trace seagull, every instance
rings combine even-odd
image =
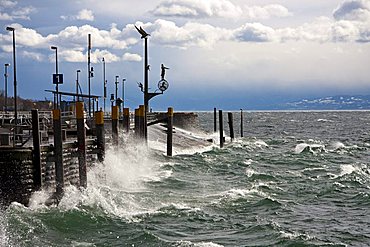
[[[136,30],[141,34],[141,39],[146,38],[148,38],[146,37],[151,35],[149,34],[144,30],[143,30],[141,26],[140,27],[139,29],[136,25],[135,25]]]

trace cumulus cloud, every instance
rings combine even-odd
[[[45,56],[41,53],[36,52],[24,51],[23,50],[22,54],[24,57],[29,58],[34,61],[43,61],[45,60]]]
[[[340,5],[334,10],[333,15],[336,20],[349,20],[366,21],[370,21],[370,1],[368,0],[350,0],[344,2]]]
[[[30,20],[30,14],[35,13],[36,9],[32,6],[22,7],[21,8],[17,7],[18,2],[14,1],[6,0],[1,0],[0,3],[0,20],[5,20],[9,21],[17,19]]]
[[[84,9],[80,11],[76,17],[77,20],[83,20],[92,21],[94,20],[94,16],[92,11],[87,9]]]
[[[287,17],[292,15],[292,13],[285,7],[281,5],[275,4],[269,4],[271,5],[259,6],[246,6],[244,7],[243,16],[244,16],[250,19],[268,19],[274,17]]]
[[[154,15],[159,16],[166,16],[189,17],[193,18],[216,17],[239,17],[242,13],[242,9],[231,2],[227,0],[214,0],[210,1],[198,0],[165,0],[158,5],[155,9],[151,11]]]
[[[276,39],[275,31],[272,27],[265,26],[259,23],[248,23],[234,31],[234,35],[235,39],[239,41],[250,42],[268,42],[275,41]]]
[[[77,15],[71,16],[63,16],[65,15],[60,16],[61,19],[66,20],[81,20],[90,21],[94,21],[94,15],[92,11],[87,9],[83,9],[79,11]]]
[[[152,32],[153,40],[154,41],[161,44],[172,46],[176,46],[182,48],[186,48],[190,46],[210,47],[220,40],[228,40],[231,36],[231,31],[226,29],[215,27],[211,25],[207,24],[203,24],[191,22],[187,23],[182,26],[177,26],[174,22],[158,19],[151,27],[155,30]]]
[[[139,54],[125,53],[122,58],[125,61],[135,62],[139,62],[142,61],[142,57]]]

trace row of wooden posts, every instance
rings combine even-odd
[[[56,194],[58,198],[63,195],[65,182],[64,179],[63,152],[62,124],[61,117],[61,113],[60,109],[54,109],[53,112],[54,154],[52,159],[55,163]],[[77,137],[77,154],[79,166],[79,175],[80,187],[87,188],[86,147],[86,133],[84,111],[84,102],[76,102]],[[32,128],[33,136],[34,158],[33,162],[36,172],[34,177],[36,186],[35,190],[39,190],[42,186],[41,148],[38,110],[32,110]],[[95,112],[95,132],[96,138],[95,142],[96,148],[95,152],[99,161],[103,162],[105,153],[105,144],[104,113],[102,110]],[[145,108],[142,104],[135,112],[135,124],[134,131],[136,140],[147,141],[147,125]],[[119,106],[112,106],[111,118],[112,130],[112,142],[113,146],[117,147],[119,143],[119,137],[118,133],[119,125]],[[167,122],[167,155],[172,156],[173,115],[173,108],[168,108],[167,120],[163,118],[161,122]],[[124,132],[129,133],[130,129],[130,114],[128,108],[123,108],[123,115],[122,124]]]
[[[221,110],[219,110],[219,124],[220,144],[220,148],[223,148],[225,142],[223,122],[223,111]],[[230,133],[230,137],[232,142],[233,141],[235,137],[234,131],[233,114],[234,113],[228,112],[228,122]],[[240,115],[240,136],[243,137],[243,111],[241,108]],[[214,108],[214,132],[217,132],[217,110],[218,109]]]

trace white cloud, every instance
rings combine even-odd
[[[292,13],[285,7],[281,5],[275,4],[269,4],[271,5],[259,6],[245,6],[243,15],[249,19],[268,19],[274,17],[287,17],[292,15]]]
[[[60,16],[61,19],[66,20],[72,20],[70,21],[77,20],[94,21],[94,15],[92,10],[84,9],[83,9],[79,11],[77,15],[72,16],[68,16],[64,15]]]
[[[234,36],[238,41],[251,42],[268,42],[275,41],[276,39],[275,31],[272,27],[265,26],[259,23],[248,23],[234,31]]]
[[[0,3],[0,7],[11,8],[11,7],[15,7],[17,5],[17,1],[5,0],[1,0]]]
[[[82,50],[76,49],[75,50],[71,49],[66,49],[68,50],[63,50],[59,51],[58,49],[58,55],[62,61],[73,62],[87,62],[87,53]],[[96,49],[91,52],[90,57],[92,63],[99,63],[103,57],[104,57],[107,63],[115,62],[120,61],[119,57],[106,50],[104,50]],[[54,59],[50,56],[50,60]]]
[[[242,12],[241,8],[235,5],[231,2],[227,0],[214,0],[210,1],[198,0],[165,0],[158,5],[152,12],[154,15],[161,16],[167,16],[190,17],[200,18],[209,17],[236,17],[241,16]]]
[[[226,40],[231,37],[231,33],[229,30],[220,28],[207,24],[194,23],[192,22],[187,23],[181,27],[176,25],[174,22],[159,19],[152,25],[153,33],[152,31],[153,41],[164,45],[175,46],[182,48],[186,48],[190,46],[211,47],[217,42],[221,40]]]
[[[81,9],[83,10],[79,11],[78,15],[76,17],[77,20],[83,20],[92,21],[94,20],[94,16],[92,11],[87,9]]]
[[[23,51],[22,54],[24,57],[29,58],[32,60],[37,61],[43,61],[45,60],[45,56],[42,54],[37,52]]]
[[[142,57],[139,54],[125,53],[122,58],[125,61],[138,62],[142,61]]]
[[[341,4],[334,10],[333,15],[336,20],[351,20],[366,21],[370,21],[370,1],[368,0],[347,0]]]
[[[35,7],[30,6],[19,8],[17,6],[18,2],[14,1],[4,0],[0,0],[0,20],[5,20],[9,21],[10,20],[20,19],[25,20],[30,20],[30,14],[35,13],[36,11]]]

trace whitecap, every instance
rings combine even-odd
[[[177,241],[178,246],[181,247],[223,247],[223,245],[218,244],[211,242],[202,242],[194,243],[190,241],[186,241],[180,240],[182,241]]]

